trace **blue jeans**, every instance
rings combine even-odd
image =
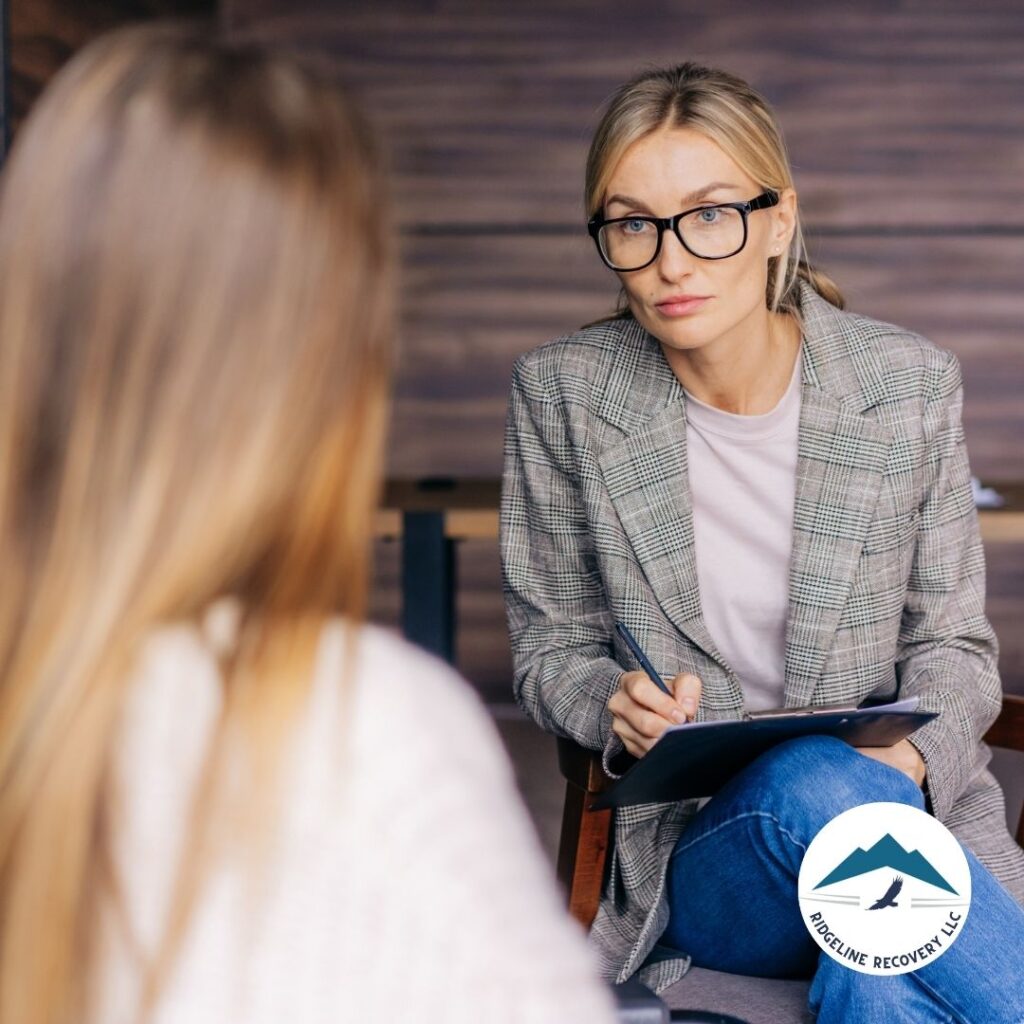
[[[724,972],[776,978],[812,978],[808,1004],[821,1023],[883,1021],[887,1024],[1022,1024],[1024,1020],[1024,910],[965,846],[972,882],[971,908],[961,934],[942,956],[912,973],[877,977],[852,970],[819,949],[801,919],[796,883],[803,853],[819,829],[842,811],[870,801],[896,801],[924,808],[922,790],[903,772],[864,755],[834,737],[812,736],[787,741],[766,752],[730,781],[693,819],[675,846],[668,869],[670,921],[660,943],[692,954],[694,965]]]

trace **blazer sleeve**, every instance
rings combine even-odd
[[[500,513],[500,540],[503,586],[512,651],[515,700],[542,728],[596,750],[605,749],[608,756],[622,750],[621,741],[611,728],[612,715],[606,707],[624,670],[613,658],[612,620],[595,554],[593,535],[587,520],[564,410],[557,397],[548,393],[526,355],[518,359],[513,369],[507,419]]]
[[[984,611],[985,563],[961,419],[963,390],[960,367],[956,357],[948,353],[924,409],[925,489],[918,513],[918,529],[901,622],[896,669],[902,696],[919,695],[921,709],[939,712],[939,716],[908,737],[925,761],[927,789],[935,816],[942,821],[970,780],[982,737],[999,713],[1001,702],[997,639]]]

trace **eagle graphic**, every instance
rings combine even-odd
[[[895,899],[901,890],[903,885],[903,878],[900,876],[896,876],[882,897],[871,906],[865,909],[872,910],[877,910],[892,906],[898,906]]]

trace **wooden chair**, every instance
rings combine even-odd
[[[587,750],[564,738],[558,738],[559,767],[567,783],[557,867],[559,876],[567,894],[570,913],[587,929],[595,918],[604,882],[612,833],[611,828],[612,810],[593,811],[588,808],[592,798],[612,784],[602,770],[600,754]],[[693,967],[679,984],[676,996],[685,1000],[685,1006],[698,1002],[705,1009],[722,1013],[741,1012],[751,1021],[762,1020],[777,1022],[802,1021],[807,986],[805,982],[732,976]],[[1024,696],[1005,695],[1001,713],[984,738],[990,745],[1024,752]],[[1015,833],[1017,842],[1024,848],[1024,808]],[[675,986],[663,995],[671,1007]],[[750,1012],[758,1004],[764,1016]],[[684,988],[688,976],[694,979]]]

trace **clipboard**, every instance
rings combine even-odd
[[[781,742],[796,737],[814,734],[836,736],[852,746],[892,746],[937,716],[937,712],[917,711],[918,700],[916,696],[899,701],[871,706],[824,706],[749,712],[743,719],[690,722],[670,727],[644,756],[589,805],[592,810],[712,796],[731,778],[762,753]]]

